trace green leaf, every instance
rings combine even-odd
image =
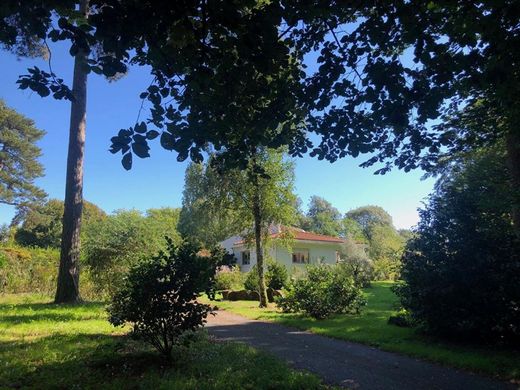
[[[159,132],[155,130],[151,130],[146,134],[146,138],[149,140],[152,140],[159,136]]]
[[[132,153],[127,153],[127,154],[123,156],[122,161],[121,161],[124,168],[124,169],[128,171],[129,170],[132,168]]]
[[[150,149],[147,143],[133,143],[132,145],[132,149],[135,154],[139,157],[141,158],[145,158],[150,157],[149,150]]]
[[[145,122],[142,122],[136,125],[134,130],[139,133],[145,133],[147,131],[147,127]]]

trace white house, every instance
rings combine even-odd
[[[305,230],[294,228],[290,228],[292,237],[291,249],[289,251],[283,243],[279,239],[283,229],[279,227],[272,227],[270,230],[271,246],[267,250],[270,257],[276,261],[285,265],[288,270],[303,267],[308,264],[319,264],[321,263],[334,264],[339,260],[339,252],[344,241],[343,239],[304,231]],[[249,271],[256,263],[256,253],[254,245],[248,245],[242,237],[238,236],[233,236],[220,243],[228,252],[234,255],[237,260],[237,264],[243,272]]]

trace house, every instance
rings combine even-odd
[[[286,266],[288,270],[303,267],[308,264],[334,264],[338,262],[339,258],[339,253],[344,240],[337,237],[323,235],[309,232],[296,228],[286,228],[278,226],[270,227],[271,244],[267,249],[266,254],[276,261]],[[234,255],[242,272],[248,272],[256,263],[256,255],[255,246],[248,243],[240,236],[233,236],[221,242],[221,246]],[[289,230],[292,237],[291,244],[289,250],[283,243],[281,239],[282,232]]]

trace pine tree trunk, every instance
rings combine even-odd
[[[75,56],[72,92],[75,99],[71,102],[71,107],[67,164],[66,183],[62,234],[61,239],[61,247],[60,262],[55,299],[55,303],[75,303],[81,301],[79,290],[79,265],[81,220],[83,204],[83,168],[86,122],[87,74],[84,67],[87,57],[86,53],[81,51]],[[88,0],[81,0],[80,11],[86,16],[88,12]]]
[[[255,241],[257,261],[257,267],[259,279],[259,290],[260,300],[259,307],[263,308],[267,307],[267,303],[268,301],[264,273],[264,249],[262,243],[262,217],[261,215],[258,176],[254,171],[254,198],[253,202],[254,224]]]
[[[512,218],[517,236],[520,237],[520,131],[516,130],[517,123],[506,136],[506,146],[512,186],[514,199],[513,198]]]

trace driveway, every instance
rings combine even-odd
[[[320,376],[327,383],[355,389],[388,390],[462,389],[477,390],[502,389],[517,389],[517,386],[455,369],[442,366],[394,353],[382,351],[365,345],[334,339],[294,329],[273,323],[251,320],[235,314],[219,310],[215,316],[209,316],[207,327],[208,332],[218,339],[246,343],[256,348],[269,352],[286,361],[294,368],[307,370]]]

